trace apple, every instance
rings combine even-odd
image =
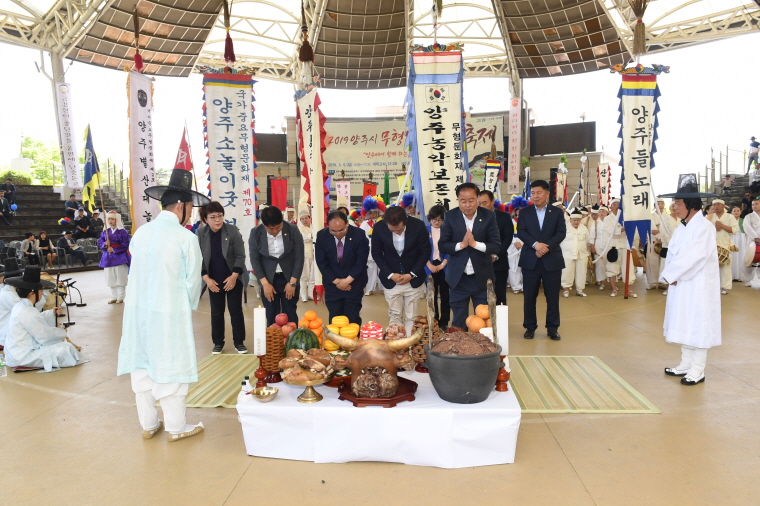
[[[291,322],[292,323],[288,323],[282,327],[283,334],[286,339],[290,334],[290,333],[296,329],[296,325],[295,324]]]
[[[283,313],[281,313],[275,316],[275,323],[280,326],[283,326],[288,323],[288,318],[287,314]]]
[[[277,324],[278,323],[274,323],[268,327],[273,328],[282,328],[282,326]]]

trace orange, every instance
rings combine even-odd
[[[297,326],[304,328],[309,328],[309,320],[308,320],[304,318],[299,321],[299,325]]]
[[[306,311],[303,318],[310,321],[316,319],[317,317],[317,315],[315,311],[311,310],[307,311]]]
[[[321,329],[323,323],[322,319],[318,318],[316,318],[309,321],[308,326],[309,328],[313,330],[317,329]]]
[[[492,327],[492,322],[490,318],[489,318],[485,320],[486,326],[487,327]]]
[[[486,327],[486,323],[481,317],[474,316],[467,325],[470,332],[479,332],[482,328]]]
[[[477,316],[473,315],[469,315],[466,320],[465,324],[469,329],[470,324],[474,318],[477,318]]]
[[[475,312],[476,316],[484,320],[488,319],[490,316],[489,310],[487,305],[481,305],[483,304],[476,306]]]
[[[323,329],[320,325],[320,327],[311,330],[320,338],[320,344],[322,340]]]

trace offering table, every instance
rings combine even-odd
[[[427,374],[406,372],[398,374],[418,383],[415,401],[399,403],[395,408],[370,407],[358,408],[346,401],[338,400],[337,389],[323,386],[316,387],[325,399],[312,405],[295,401],[304,388],[277,384],[280,393],[273,403],[261,403],[251,400],[237,406],[247,452],[251,456],[309,461],[317,463],[340,463],[356,461],[378,461],[447,468],[458,468],[513,463],[521,417],[520,406],[511,388],[506,392],[493,391],[485,402],[470,405],[448,403],[438,397]]]

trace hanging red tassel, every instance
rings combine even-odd
[[[142,56],[137,52],[136,52],[133,57],[135,71],[136,69],[138,72],[142,72],[144,65]]]
[[[229,30],[227,30],[225,45],[224,58],[225,62],[230,63],[236,63],[236,57],[234,51],[233,42],[229,33]]]

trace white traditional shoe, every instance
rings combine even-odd
[[[576,295],[582,297],[587,297],[587,294],[582,291],[577,291]]]
[[[365,291],[365,296],[369,296],[373,295],[373,292],[371,291],[367,291],[366,293]]]
[[[613,290],[610,295],[612,297],[616,297],[617,293],[617,290]]]
[[[167,434],[167,438],[169,442],[174,442],[178,441],[182,439],[188,438],[200,433],[205,429],[201,421],[200,423],[194,426],[191,430],[182,432],[176,434],[170,433]]]
[[[109,300],[108,303],[109,304],[113,304],[117,303],[117,300],[115,299],[111,299],[113,300]]]
[[[668,292],[668,290],[664,290],[662,293],[662,295],[667,296]]]
[[[599,286],[599,290],[602,291],[606,288],[605,287],[604,284],[600,284]]]
[[[747,282],[743,285],[746,287],[750,287],[752,286],[751,282]]]
[[[629,291],[629,297],[637,298],[637,294],[634,293]]]
[[[720,295],[727,295],[728,292],[725,290],[721,289],[720,293],[722,294]]]
[[[705,381],[705,375],[703,372],[699,377],[695,377],[688,374],[683,377],[680,382],[682,385],[691,386],[696,385]]]
[[[163,425],[162,421],[159,420],[158,425],[158,426],[153,429],[149,430],[143,430],[142,435],[143,439],[151,439],[156,433],[162,429]]]
[[[301,298],[301,302],[303,302],[305,303],[309,300],[305,298]]]
[[[565,290],[567,291],[563,291],[563,296],[564,298],[568,298],[569,296],[569,291]]]

